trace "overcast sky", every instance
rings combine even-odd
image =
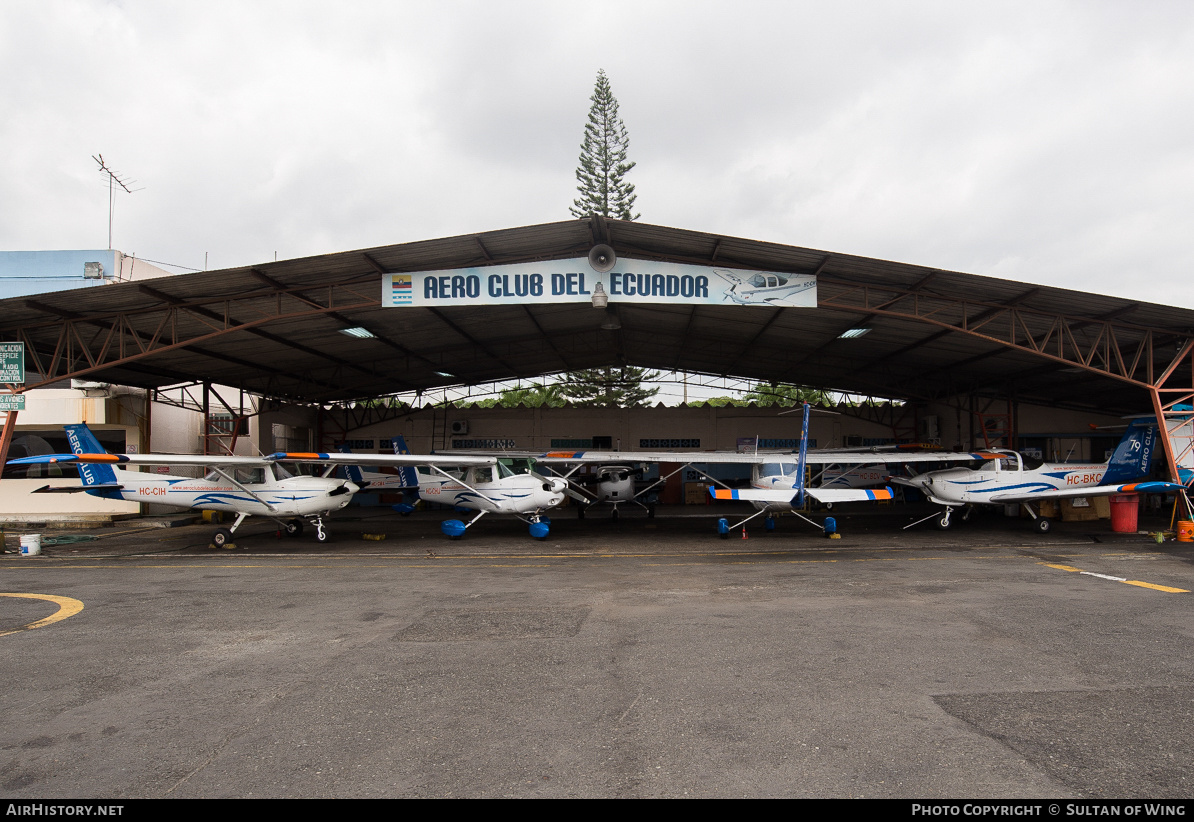
[[[108,190],[91,157],[98,153],[142,190],[116,196],[113,245],[140,257],[193,268],[216,268],[568,219],[583,128],[597,70],[606,69],[628,131],[642,221],[1194,307],[1194,2],[650,2],[139,2],[5,0],[0,7],[0,140],[7,168],[0,186],[0,250],[103,248],[108,246]]]

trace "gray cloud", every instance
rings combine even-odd
[[[642,219],[652,222],[1187,305],[1194,303],[1191,196],[1194,178],[1194,8],[1183,2],[1121,3],[530,3],[110,3],[9,1],[0,8],[1,134],[10,164],[0,202],[0,248],[104,247],[107,241],[107,192],[89,156],[99,152],[145,189],[116,199],[115,245],[129,253],[194,267],[220,267],[560,219],[576,193],[573,173],[596,70],[607,70],[629,131]]]

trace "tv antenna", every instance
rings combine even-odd
[[[112,231],[115,187],[119,185],[127,194],[144,189],[130,189],[128,184],[135,184],[135,180],[122,179],[119,173],[109,168],[100,153],[91,158],[98,163],[100,172],[108,176],[109,190],[109,250],[112,250]]]

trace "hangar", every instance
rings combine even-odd
[[[823,251],[594,216],[581,219],[387,246],[88,289],[85,300],[69,291],[0,300],[0,341],[25,343],[27,391],[78,378],[153,389],[185,383],[229,385],[268,399],[349,411],[355,402],[386,395],[616,365],[783,382],[918,403],[949,401],[985,404],[989,417],[1013,419],[1017,402],[1114,416],[1151,411],[1166,420],[1165,455],[1171,477],[1194,463],[1188,416],[1178,412],[1194,398],[1194,310]],[[800,308],[769,301],[690,304],[609,299],[606,306],[595,300],[395,306],[383,294],[397,275],[584,259],[595,246],[610,246],[619,261],[798,275],[815,280],[815,305]],[[1001,423],[1011,445],[1012,423]]]

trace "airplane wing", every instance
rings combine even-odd
[[[732,452],[645,452],[585,451],[554,451],[530,455],[535,461],[550,464],[619,464],[643,462],[652,463],[668,462],[677,463],[728,463],[750,464],[754,462],[773,462],[778,457],[791,457],[787,451],[782,454],[771,453],[770,459],[761,460],[752,459],[757,455]]]
[[[52,463],[73,463],[127,465],[170,465],[174,466],[193,465],[201,466],[214,465],[233,467],[258,467],[268,465],[271,460],[261,457],[247,457],[208,455],[127,454],[99,454],[51,454],[26,457],[10,460],[9,465],[47,464]]]
[[[1019,493],[1013,492],[991,495],[990,502],[998,503],[1029,502],[1042,499],[1075,498],[1110,495],[1124,493],[1170,493],[1187,490],[1185,486],[1175,483],[1159,481],[1146,481],[1104,486],[1092,486],[1040,491],[1028,493]]]
[[[882,451],[809,451],[806,462],[810,464],[849,464],[854,465],[875,464],[940,463],[994,459],[1007,455],[985,452],[904,452]]]
[[[554,451],[534,455],[536,462],[553,463],[590,464],[640,462],[658,463],[663,462],[705,464],[744,464],[797,463],[798,455],[789,451],[777,452],[655,452]],[[808,451],[806,464],[869,464],[940,463],[991,459],[1006,455],[987,452],[904,452],[855,450],[851,451]]]
[[[471,456],[454,454],[448,455],[382,454],[277,452],[262,459],[267,463],[278,462],[291,462],[333,465],[382,466],[418,466],[422,465],[451,467],[460,466],[494,465],[498,460],[498,456]]]
[[[277,452],[264,457],[211,455],[127,454],[54,454],[25,457],[9,461],[10,465],[61,463],[77,463],[127,465],[211,466],[230,467],[262,467],[278,462],[295,462],[302,463],[387,466],[418,465],[461,466],[495,464],[497,457],[390,454],[336,454],[297,452]]]

